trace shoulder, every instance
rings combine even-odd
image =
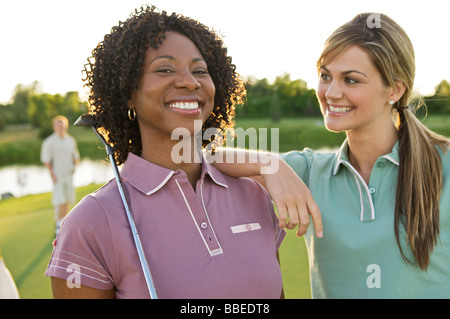
[[[443,151],[442,149],[438,148],[440,154],[442,159],[443,164],[446,165],[450,165],[450,147]]]
[[[228,195],[236,205],[247,207],[254,207],[256,210],[263,207],[272,210],[273,208],[271,198],[267,190],[257,181],[251,178],[247,177],[231,177],[224,174],[224,179],[228,187],[227,192]]]
[[[262,187],[260,183],[253,179],[248,177],[234,177],[224,174],[219,171],[218,171],[214,173],[215,178],[219,175],[221,175],[221,179],[227,187],[227,188],[232,189],[251,189],[252,191],[256,190],[258,191],[264,189],[264,187]]]
[[[239,183],[240,187],[253,189],[253,191],[260,193],[261,196],[266,196],[264,197],[270,198],[269,194],[265,187],[262,186],[259,182],[254,179],[247,177],[239,177],[241,178],[236,178],[238,183]]]
[[[314,159],[315,153],[316,155],[315,151],[309,148],[306,148],[302,150],[304,151],[296,151],[298,150],[288,152],[283,154],[281,154],[281,158],[285,161],[291,166],[306,165],[310,165],[310,164]]]
[[[78,228],[80,227],[85,228],[102,222],[105,218],[104,210],[100,202],[95,198],[94,194],[89,194],[82,199],[69,213],[65,218],[63,222],[62,229],[69,226],[72,228]]]
[[[312,165],[313,162],[320,161],[322,162],[325,161],[333,160],[335,156],[335,153],[330,151],[315,151],[309,148],[305,148],[301,151],[291,151],[280,155],[282,159],[289,163],[294,163],[299,162],[308,165]]]
[[[117,205],[116,201],[118,196],[116,196],[117,190],[117,186],[116,188],[112,180],[94,192],[84,197],[69,213],[64,220],[64,224],[70,225],[72,227],[81,227],[85,228],[94,227],[100,223],[106,222],[110,219],[109,216],[111,212],[111,208]]]
[[[441,152],[443,151],[439,149],[440,155],[441,153],[442,165],[443,173],[444,177],[444,181],[447,183],[450,183],[450,149],[448,149],[444,152]]]
[[[336,154],[331,152],[321,152],[315,151],[309,148],[306,148],[301,151],[292,151],[282,154],[281,157],[303,180],[307,179],[312,168],[317,168],[321,171],[327,167],[332,167],[335,160]]]
[[[226,187],[229,192],[235,193],[240,195],[248,193],[258,194],[265,197],[267,193],[264,187],[254,179],[246,177],[233,177],[225,174],[221,172],[217,169],[211,166],[210,167],[210,176],[214,179],[215,183]]]
[[[68,134],[64,136],[63,142],[68,145],[75,146],[77,144],[76,139],[72,136]]]
[[[54,146],[53,148],[54,134],[53,134],[44,139],[43,143],[42,141],[41,150],[41,162],[45,163],[50,162],[54,152],[53,153]]]
[[[54,133],[50,135],[43,140],[43,145],[47,145],[51,143],[55,138],[55,134]]]
[[[71,135],[67,135],[67,137],[71,142],[76,143],[76,139]]]

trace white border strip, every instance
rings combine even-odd
[[[256,223],[252,223],[244,224],[233,226],[230,227],[233,234],[239,233],[252,231],[261,229],[261,227],[259,223],[257,221]]]
[[[396,165],[399,166],[399,162],[398,162],[390,156],[388,155],[383,155],[385,156],[381,156],[387,159]]]
[[[359,179],[363,186],[366,191],[369,200],[371,211],[371,220],[374,220],[375,218],[375,211],[371,195],[368,187],[364,180],[361,176],[357,171],[349,162],[343,161],[354,173]],[[363,204],[362,201],[362,195],[360,191],[361,200],[361,204]],[[363,220],[362,217],[361,220]],[[359,182],[358,185],[360,184]]]
[[[150,195],[154,193],[164,186],[166,183],[172,176],[175,172],[176,171],[171,171],[165,179],[156,187],[152,190],[146,193],[146,195]]]

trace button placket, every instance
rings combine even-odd
[[[213,227],[209,218],[204,199],[203,187],[204,179],[202,179],[200,183],[200,197],[203,215],[205,216],[206,220],[203,220],[200,226],[205,234],[205,238],[209,239],[207,241],[210,249],[212,253],[212,255],[222,254],[223,252],[219,241],[214,231]]]
[[[353,176],[355,180],[359,192],[361,204],[361,208],[360,221],[371,221],[375,219],[375,213],[373,200],[372,195],[369,189],[369,185],[372,185],[370,180],[368,186],[365,181],[354,167],[350,163],[346,161],[342,161],[343,165],[347,167],[349,171]]]
[[[207,248],[211,256],[214,256],[223,253],[220,245],[215,235],[207,214],[206,209],[204,206],[203,198],[199,197],[195,194],[193,190],[190,186],[188,181],[175,179],[176,182],[183,197],[189,212],[203,241]],[[200,194],[202,191],[200,189]],[[184,187],[180,186],[183,185]]]

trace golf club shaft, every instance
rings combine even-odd
[[[97,132],[96,128],[93,125],[92,128],[97,136],[102,142],[105,145],[109,159],[113,167],[114,174],[122,201],[132,233],[134,241],[137,251],[141,265],[146,283],[151,299],[158,299],[156,292],[153,281],[143,248],[135,223],[126,198],[120,178],[118,169],[114,158],[114,154],[112,149]]]

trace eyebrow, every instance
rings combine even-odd
[[[165,56],[159,56],[152,60],[150,63],[152,63],[157,60],[160,59],[166,59],[171,60],[173,61],[177,59],[173,56],[167,55],[163,55]],[[191,62],[203,62],[207,63],[203,60],[205,59],[199,58],[195,58],[191,60],[193,61]]]
[[[343,75],[347,75],[351,73],[357,73],[362,75],[367,78],[369,77],[364,73],[356,70],[347,70],[349,71],[344,71],[340,73]],[[326,67],[322,66],[321,69],[324,69],[326,72],[331,73]]]

